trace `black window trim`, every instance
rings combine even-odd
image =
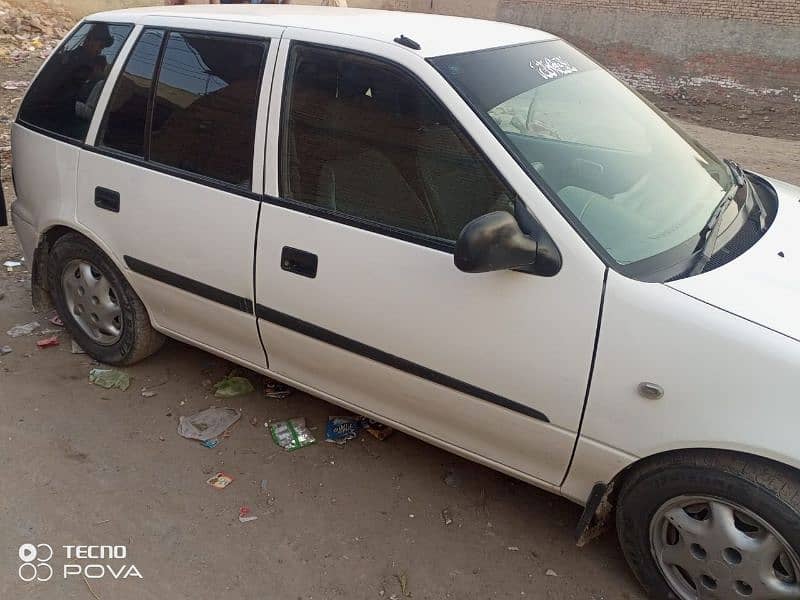
[[[80,149],[190,182],[256,201],[264,201],[264,195],[251,191],[256,179],[256,174],[252,174],[252,181],[249,189],[198,174],[150,161],[138,156],[98,145],[98,138],[91,144],[87,143],[86,138],[79,140],[46,130],[38,126],[22,121],[17,117],[15,123],[34,132]],[[158,70],[168,34],[173,31],[209,35],[213,37],[237,38],[266,43],[259,75],[257,104],[262,102],[261,93],[263,86],[263,79],[268,60],[270,44],[280,42],[278,38],[219,32],[205,29],[175,28],[152,25],[145,25],[134,43],[138,43],[142,33],[147,30],[162,30],[165,34],[159,54]],[[84,20],[77,27],[86,23],[105,23],[105,21],[88,21]],[[135,25],[130,23],[113,22],[114,25],[131,25],[135,31]],[[258,115],[256,110],[253,129],[255,133]],[[66,37],[52,56],[57,52],[70,37]],[[114,87],[122,73],[121,70],[114,82]],[[130,51],[125,58],[125,66],[130,56]],[[254,147],[253,158],[259,149]],[[153,73],[155,82],[157,73]]]
[[[93,147],[83,143],[84,148],[97,153],[148,168],[152,170],[256,200],[260,199],[261,195],[252,191],[258,176],[252,170],[256,150],[255,141],[259,110],[262,102],[262,93],[265,71],[267,67],[270,46],[278,41],[274,38],[240,34],[230,34],[212,30],[170,27],[154,25],[145,25],[133,45],[137,44],[146,31],[158,30],[164,33],[155,68],[148,103],[145,127],[145,157],[140,157],[118,150],[99,145],[100,139],[95,139]],[[251,179],[249,189],[227,182],[160,163],[150,159],[150,147],[152,131],[152,116],[161,68],[169,37],[172,32],[179,33],[199,34],[212,38],[237,39],[261,43],[264,47],[259,72],[257,87],[256,110],[253,116],[252,128],[254,139],[251,161]],[[121,70],[114,83],[115,87],[122,74]],[[125,68],[133,50],[126,57]],[[108,104],[103,116],[104,120],[108,110]]]
[[[282,190],[284,165],[283,148],[285,132],[284,121],[289,89],[289,59],[294,46],[300,46],[341,52],[373,60],[400,72],[413,80],[449,118],[454,129],[467,140],[487,168],[516,197],[520,197],[515,188],[506,179],[452,112],[433,90],[412,70],[388,58],[366,51],[321,43],[296,40],[291,40],[287,52],[287,61],[284,69],[279,128],[278,159],[278,197],[264,195],[265,202],[328,220],[362,229],[450,254],[454,254],[456,242],[405,229],[395,227],[375,221],[343,213],[285,197]]]
[[[131,35],[136,30],[136,24],[129,22],[104,21],[89,19],[84,19],[75,25],[68,35],[65,36],[40,67],[27,90],[20,101],[19,108],[14,123],[23,126],[43,135],[47,136],[72,145],[81,146],[85,145],[91,126],[91,122],[86,134],[82,140],[66,136],[62,134],[50,131],[21,119],[20,114],[25,101],[33,86],[34,81],[38,78],[49,64],[78,30],[82,26],[87,24],[96,25],[101,24],[119,26],[128,26],[131,28],[126,37],[120,49],[120,54],[129,40]],[[119,53],[111,66],[113,68],[119,58]],[[109,78],[106,79],[102,87],[104,91]],[[95,116],[93,113],[93,120]]]

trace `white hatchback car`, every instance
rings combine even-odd
[[[14,223],[33,273],[35,301],[51,297],[68,330],[96,360],[129,365],[155,352],[169,335],[587,506],[577,532],[581,544],[615,518],[621,545],[638,578],[654,598],[800,598],[800,437],[792,425],[800,414],[800,275],[800,189],[756,175],[715,157],[582,53],[550,34],[511,25],[428,15],[286,6],[192,7],[105,12],[80,23],[43,67],[24,98],[13,128]]]

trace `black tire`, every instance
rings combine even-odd
[[[69,233],[58,239],[50,250],[48,266],[48,287],[58,314],[62,317],[66,329],[76,342],[93,358],[105,364],[122,366],[136,363],[158,351],[164,343],[165,339],[163,335],[153,329],[147,311],[141,300],[116,266],[101,249],[86,238],[76,233]],[[108,281],[114,290],[121,312],[122,329],[120,339],[111,345],[105,345],[95,342],[84,331],[68,308],[62,285],[62,275],[67,265],[74,260],[84,260],[94,266]]]
[[[672,499],[681,496],[708,496],[731,502],[758,515],[778,532],[796,553],[800,551],[800,477],[794,469],[765,459],[731,452],[709,450],[668,455],[648,461],[631,473],[624,482],[617,501],[616,520],[619,541],[628,563],[650,598],[657,600],[674,599],[678,598],[664,578],[651,550],[650,523],[659,508]],[[719,597],[740,597],[733,593]]]

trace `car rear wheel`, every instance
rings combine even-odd
[[[617,504],[617,529],[621,545],[631,567],[652,598],[690,600],[707,598],[776,599],[800,598],[800,479],[793,469],[755,457],[720,452],[701,455],[684,454],[657,459],[635,471],[624,482]]]
[[[89,355],[104,363],[114,365],[128,365],[140,361],[155,352],[163,345],[164,337],[152,328],[146,309],[140,299],[111,260],[95,245],[79,234],[68,234],[58,239],[50,251],[48,269],[48,286],[57,310],[70,334]]]

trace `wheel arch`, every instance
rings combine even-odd
[[[576,534],[576,544],[582,546],[602,535],[612,526],[619,492],[638,472],[642,472],[654,465],[661,463],[666,466],[671,464],[688,463],[700,464],[707,461],[712,457],[746,458],[756,462],[770,464],[778,468],[789,470],[800,480],[800,468],[788,461],[747,450],[718,447],[705,447],[697,446],[663,450],[635,460],[620,470],[607,482],[598,482],[592,489],[577,527]]]
[[[68,234],[77,234],[99,248],[117,267],[124,276],[126,267],[102,241],[98,239],[89,231],[76,227],[74,223],[63,223],[57,222],[47,226],[41,232],[34,252],[31,273],[31,289],[33,305],[37,311],[50,310],[53,306],[48,285],[48,270],[50,250],[57,241]]]

